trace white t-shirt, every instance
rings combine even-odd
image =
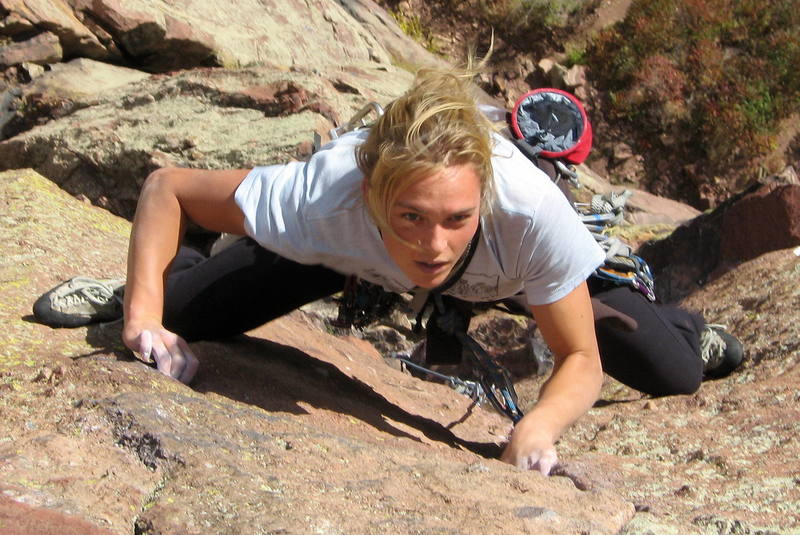
[[[395,264],[385,249],[380,233],[368,214],[361,190],[363,175],[356,165],[355,148],[366,138],[367,132],[363,130],[344,135],[316,152],[308,161],[254,168],[235,192],[235,200],[244,213],[246,233],[264,247],[298,263],[322,265],[344,274],[351,274],[395,292],[411,291],[415,286]],[[481,216],[481,236],[473,257],[462,277],[445,293],[469,301],[477,302],[498,300],[524,292],[530,305],[548,304],[564,297],[589,276],[604,261],[604,254],[557,187],[506,139],[496,134],[492,161],[495,184],[495,199],[491,214]]]

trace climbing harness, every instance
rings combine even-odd
[[[455,390],[481,403],[488,400],[497,411],[507,416],[515,423],[524,416],[518,405],[516,393],[509,372],[490,357],[477,341],[459,328],[455,308],[446,309],[441,294],[458,281],[467,267],[477,246],[480,235],[480,226],[449,278],[437,288],[430,290],[419,290],[415,295],[418,311],[414,329],[417,333],[421,328],[421,320],[426,308],[432,304],[439,314],[437,318],[438,325],[443,332],[456,337],[461,345],[475,381],[464,380],[457,377],[441,374],[414,362],[405,355],[393,355],[407,366],[442,380]],[[399,295],[385,291],[382,287],[354,277],[348,277],[342,296],[339,300],[339,313],[333,325],[342,328],[363,327],[388,314],[399,300]]]
[[[352,327],[363,328],[383,317],[387,316],[393,309],[400,299],[398,294],[386,291],[380,286],[360,279],[356,276],[350,275],[345,280],[345,284],[341,298],[335,299],[338,303],[338,314],[336,319],[331,322],[334,327],[346,329]]]
[[[454,316],[457,312],[452,308],[446,309],[441,297],[441,292],[430,292],[426,297],[426,304],[431,301],[439,313],[437,320],[440,328],[444,333],[455,336],[460,343],[475,381],[465,380],[458,377],[442,374],[414,362],[406,354],[395,354],[391,356],[403,362],[406,366],[441,380],[459,393],[467,396],[480,403],[487,401],[499,412],[507,416],[516,424],[524,415],[518,405],[517,395],[509,373],[505,368],[493,360],[478,342],[464,331],[456,328],[457,320]],[[349,276],[342,296],[339,300],[339,313],[337,319],[332,322],[334,326],[342,328],[362,328],[389,313],[399,299],[398,295],[384,290],[380,286]],[[422,314],[420,311],[417,325]]]

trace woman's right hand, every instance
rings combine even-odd
[[[159,371],[184,383],[189,383],[195,375],[199,363],[183,339],[163,327],[161,314],[164,303],[164,278],[179,246],[185,226],[191,221],[209,230],[245,235],[244,214],[235,202],[235,192],[250,170],[211,171],[195,169],[161,168],[150,174],[143,184],[132,227],[125,289],[123,342],[139,359],[149,363],[155,362]]]
[[[186,342],[179,336],[167,330],[158,322],[146,322],[126,321],[122,336],[124,344],[133,352],[137,359],[149,364],[155,363],[160,372],[181,382],[187,384],[192,380],[197,371],[199,363]]]

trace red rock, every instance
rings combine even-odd
[[[724,215],[720,251],[721,262],[740,262],[749,260],[768,252],[800,245],[800,185],[791,185],[769,184],[746,196],[730,207]]]
[[[34,507],[13,500],[0,493],[0,530],[5,535],[28,535],[32,534],[43,535],[111,535],[113,532],[98,527],[82,519],[70,516],[58,511]]]
[[[0,67],[6,67],[21,64],[27,62],[39,64],[57,63],[61,60],[63,53],[58,37],[54,34],[49,32],[45,32],[26,41],[13,43],[4,47],[0,48]]]

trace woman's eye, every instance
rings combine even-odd
[[[420,220],[420,218],[419,214],[413,213],[403,213],[401,217],[405,220],[412,222],[416,222]]]
[[[460,214],[458,215],[454,215],[449,218],[450,221],[454,223],[459,223],[469,219],[470,216],[467,214]]]

